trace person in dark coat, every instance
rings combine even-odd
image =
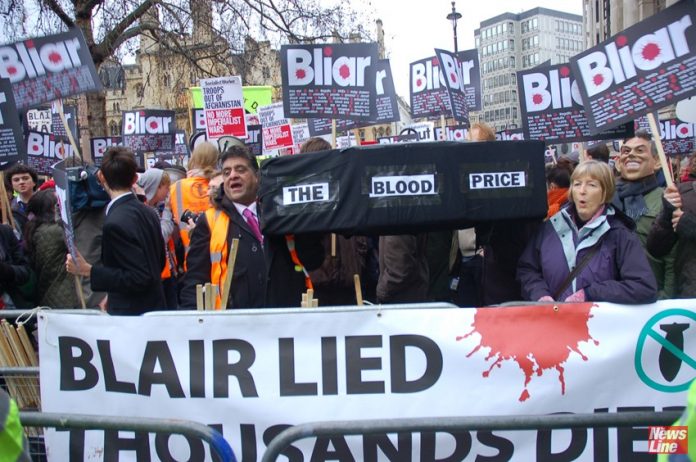
[[[379,262],[380,272],[376,292],[378,303],[420,303],[428,301],[429,277],[429,268],[426,254],[428,236],[425,232],[417,235],[397,235],[379,236]]]
[[[256,203],[258,188],[258,164],[245,146],[231,146],[221,156],[223,185],[214,199],[215,207],[200,216],[191,235],[191,244],[186,260],[187,272],[183,279],[180,298],[180,307],[186,309],[196,309],[196,285],[211,282],[221,288],[226,274],[226,259],[220,257],[211,259],[211,243],[221,213],[227,216],[228,221],[225,233],[226,254],[234,237],[239,239],[238,249],[227,306],[229,308],[298,307],[306,290],[305,272],[295,266],[285,237],[262,236],[259,228]],[[307,272],[318,268],[324,260],[324,254],[319,235],[296,235],[293,242],[299,260]],[[224,263],[218,272],[214,269]],[[211,228],[211,218],[216,220]]]
[[[667,255],[676,247],[674,264],[675,274],[675,289],[674,296],[678,298],[696,298],[696,181],[688,181],[678,185],[668,186],[663,195],[663,209],[653,224],[647,239],[647,249],[650,254],[657,258]],[[696,174],[696,167],[692,167],[692,171]]]
[[[28,260],[20,244],[15,235],[13,228],[8,225],[0,224],[0,309],[11,309],[18,308],[19,300],[24,298],[18,291],[18,287],[29,281],[31,272]]]
[[[69,272],[90,277],[92,290],[107,292],[107,313],[119,315],[139,315],[146,312],[167,308],[161,278],[161,273],[165,264],[165,249],[159,222],[159,218],[154,210],[140,202],[131,189],[137,178],[137,164],[134,154],[125,147],[112,147],[105,152],[100,171],[96,174],[112,201],[107,205],[102,238],[102,266],[92,266],[78,253],[76,263],[71,255],[67,256],[66,267]]]
[[[35,299],[38,305],[56,308],[78,308],[80,304],[76,287],[76,278],[66,270],[65,262],[68,251],[65,239],[62,223],[57,216],[57,198],[54,189],[47,189],[38,192],[32,196],[27,206],[28,213],[31,218],[26,225],[24,242],[31,265],[37,277]]]
[[[529,244],[520,258],[517,275],[522,287],[522,294],[526,300],[546,302],[557,301],[573,302],[600,301],[627,304],[653,303],[657,297],[657,284],[637,235],[633,231],[635,226],[631,220],[609,203],[614,193],[614,179],[609,165],[596,161],[588,161],[578,165],[571,178],[571,188],[568,205],[546,222]],[[581,267],[570,281],[571,273],[576,266]]]

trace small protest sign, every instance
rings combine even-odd
[[[105,152],[109,147],[114,146],[122,146],[123,144],[122,137],[96,137],[90,139],[91,157],[95,165],[100,165],[103,158]]]
[[[434,123],[426,121],[427,122],[423,122],[413,123],[408,125],[402,129],[400,135],[414,133],[418,135],[418,141],[437,141],[437,138],[435,136]]]
[[[441,49],[434,49],[440,64],[441,71],[444,76],[444,80],[448,94],[450,103],[451,115],[455,120],[468,126],[469,122],[469,111],[467,107],[467,100],[465,91],[461,65],[455,54]]]
[[[392,144],[399,143],[418,142],[418,135],[414,133],[409,133],[411,134],[407,134],[392,136],[378,138],[378,144]]]
[[[7,78],[11,81],[17,109],[25,109],[61,98],[81,93],[101,91],[102,86],[81,30],[76,27],[65,32],[48,36],[31,38],[15,43],[0,46],[0,77]]]
[[[507,129],[509,130],[504,130],[497,132],[495,136],[497,141],[509,141],[524,140],[524,134],[523,129]]]
[[[206,122],[205,109],[201,108],[192,108],[191,111],[191,118],[193,125],[193,133],[202,132],[206,132]]]
[[[301,147],[310,137],[309,127],[307,123],[292,124],[292,133],[293,137],[294,145],[293,149],[294,153],[300,153]]]
[[[77,118],[77,107],[72,105],[66,105],[62,107],[64,115],[74,139],[78,141]],[[67,132],[65,128],[58,112],[52,111],[51,115],[52,119],[51,126],[51,133],[56,134],[54,135],[68,137]]]
[[[269,105],[259,107],[258,112],[262,127],[263,150],[265,154],[270,154],[280,149],[293,147],[292,131],[289,120],[285,118],[283,111],[283,103],[280,102]]]
[[[628,28],[598,45],[570,58],[570,65],[574,76],[577,80],[589,123],[590,131],[594,133],[616,126],[696,94],[696,28],[692,27],[696,20],[696,7],[693,0],[683,0]]]
[[[523,128],[525,139],[542,140],[548,143],[561,140],[564,142],[619,138],[623,138],[633,133],[632,122],[623,124],[614,128],[591,134],[577,82],[571,77],[570,67],[566,64],[556,65],[540,66],[517,72],[517,79]]]
[[[69,252],[74,260],[77,261],[77,248],[75,244],[74,231],[72,220],[72,207],[70,197],[69,179],[63,163],[54,163],[50,171],[55,182],[55,189],[59,204],[60,214],[67,247]]]
[[[683,155],[691,155],[696,149],[696,124],[682,120],[678,118],[657,120],[657,125],[659,129],[661,141],[666,155],[672,156]],[[647,117],[641,117],[635,121],[635,126],[636,130],[642,129],[652,133],[647,121]]]
[[[377,61],[377,43],[372,43],[347,44],[283,45],[281,49],[281,68],[284,110],[286,117],[301,118],[327,117],[333,119],[370,119],[374,117],[375,88],[375,70],[374,65]]]
[[[52,133],[52,112],[50,108],[39,108],[35,109],[31,109],[26,112],[26,120],[28,129],[30,130],[48,133]]]
[[[175,111],[146,109],[145,110],[129,111],[122,112],[122,125],[123,145],[135,152],[156,152],[161,151],[170,152],[174,150],[175,140]]]
[[[10,82],[6,79],[0,79],[0,162],[23,161],[26,157],[21,125],[18,115]]]
[[[206,117],[206,127],[208,139],[214,139],[226,136],[233,136],[246,139],[246,123],[244,115],[244,101],[242,91],[241,76],[232,76],[208,79],[201,79],[200,83],[203,96],[203,100]]]
[[[261,132],[262,128],[261,125],[247,125],[247,129],[248,137],[244,140],[245,144],[251,151],[252,155],[257,156],[262,155],[263,151],[263,146]]]
[[[54,164],[73,155],[73,148],[67,138],[48,133],[29,131],[27,137],[27,157],[28,165],[36,170],[37,173],[47,175],[51,173]]]
[[[463,81],[463,90],[465,94],[467,108],[471,111],[477,111],[482,109],[481,96],[481,83],[479,58],[477,49],[460,51],[457,55],[461,66],[461,73]]]
[[[467,141],[468,137],[468,128],[464,126],[446,126],[444,136],[443,135],[441,127],[434,127],[434,136],[435,140],[453,141],[462,142]]]
[[[427,117],[445,115],[449,115],[451,112],[447,87],[440,69],[439,61],[437,57],[429,57],[410,64],[410,93],[411,113],[413,117]]]

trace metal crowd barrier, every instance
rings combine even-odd
[[[20,419],[23,426],[36,427],[50,427],[61,429],[108,430],[117,430],[177,434],[198,438],[207,442],[211,449],[218,455],[220,462],[236,462],[236,458],[230,445],[219,432],[207,426],[197,422],[175,419],[144,418],[140,417],[135,418],[93,415],[31,412],[20,412]]]
[[[647,412],[632,412],[591,414],[520,415],[516,416],[497,416],[399,419],[313,422],[293,426],[281,432],[269,444],[262,458],[262,462],[275,462],[282,451],[292,443],[305,438],[316,437],[327,437],[347,435],[365,435],[402,432],[441,431],[478,431],[487,430],[491,431],[520,430],[546,430],[572,428],[597,428],[660,425],[670,425],[678,419],[681,411]]]

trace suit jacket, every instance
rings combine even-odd
[[[227,214],[230,220],[227,242],[231,243],[233,238],[239,238],[239,244],[227,307],[234,308],[289,307],[300,305],[302,293],[306,291],[303,273],[295,271],[284,237],[266,237],[263,246],[256,238],[244,219],[238,212],[231,201],[225,197],[222,193],[216,198],[216,206]],[[185,309],[196,309],[195,285],[211,282],[210,243],[210,229],[206,218],[203,214],[198,220],[191,236],[191,243],[187,259],[187,271],[182,282],[180,301],[180,306]],[[296,248],[300,259],[308,270],[316,269],[322,264],[324,254],[320,239],[315,235],[309,236],[295,236]]]
[[[90,274],[92,290],[108,292],[107,310],[110,314],[127,315],[139,315],[148,311],[167,308],[161,278],[161,273],[165,264],[165,249],[158,218],[154,210],[138,201],[135,195],[130,194],[120,198],[112,205],[104,222],[102,242],[102,266],[93,266]]]

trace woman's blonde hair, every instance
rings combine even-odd
[[[605,204],[611,202],[615,191],[615,181],[610,167],[604,162],[592,160],[582,162],[576,167],[571,176],[570,183],[570,187],[568,195],[569,201],[575,202],[572,194],[574,181],[582,177],[589,177],[598,181],[603,191],[603,197],[602,202]]]
[[[198,144],[194,149],[189,160],[187,170],[192,170],[199,169],[203,171],[203,176],[209,179],[211,177],[217,166],[219,153],[218,148],[213,144],[209,142],[204,142]]]

